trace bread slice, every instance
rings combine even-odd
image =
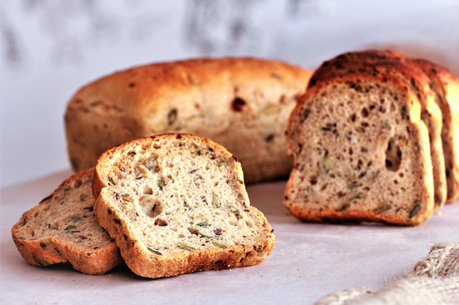
[[[447,194],[447,187],[445,167],[445,159],[443,151],[442,136],[442,111],[436,100],[434,91],[432,90],[430,78],[417,65],[411,58],[395,52],[379,50],[369,50],[367,51],[346,53],[331,60],[322,65],[313,76],[314,82],[332,75],[338,75],[346,73],[361,72],[377,72],[390,74],[399,78],[412,88],[421,103],[422,110],[421,115],[422,120],[426,125],[429,131],[430,149],[433,168],[434,185],[435,189],[434,197],[435,203],[435,209],[442,207],[446,200]]]
[[[100,78],[78,90],[68,103],[65,116],[66,136],[69,156],[73,169],[77,171],[89,167],[93,167],[101,154],[108,149],[130,140],[168,132],[194,134],[208,138],[222,145],[238,157],[244,169],[246,183],[251,183],[284,178],[288,176],[292,167],[291,159],[287,156],[284,132],[288,118],[296,102],[296,98],[304,92],[312,71],[283,62],[258,58],[236,57],[227,58],[203,58],[157,63],[135,67]]]
[[[434,205],[433,194],[434,190],[428,131],[421,119],[421,106],[413,90],[397,77],[382,73],[348,73],[323,79],[307,90],[291,114],[286,132],[289,152],[293,155],[294,166],[285,190],[284,204],[292,214],[302,220],[315,222],[324,221],[338,222],[347,220],[360,221],[379,221],[392,224],[409,225],[417,225],[428,219],[432,214]]]
[[[433,87],[436,93],[437,102],[440,106],[443,116],[442,135],[443,151],[445,159],[445,163],[447,184],[447,197],[446,202],[450,203],[459,198],[459,77],[447,69],[427,60],[419,59],[415,62],[429,75]]]
[[[97,223],[94,213],[94,200],[92,196],[91,189],[93,174],[93,169],[86,169],[72,176],[66,180],[49,196],[43,199],[39,205],[24,213],[20,220],[12,228],[13,239],[20,253],[29,264],[37,266],[45,266],[58,263],[70,262],[75,269],[87,274],[102,274],[118,265],[122,260],[118,248],[105,230]]]
[[[93,184],[93,194],[96,199],[96,216],[99,222],[115,240],[128,267],[138,275],[151,278],[176,276],[181,274],[212,269],[223,269],[254,265],[263,261],[272,251],[274,244],[274,238],[271,227],[262,213],[251,206],[244,184],[241,166],[237,159],[223,147],[205,138],[187,134],[162,134],[125,143],[104,153],[97,162]]]

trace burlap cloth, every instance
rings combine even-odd
[[[413,273],[406,278],[388,284],[379,290],[375,291],[362,287],[350,289],[330,294],[316,302],[315,305],[327,305],[384,304],[459,304],[459,243],[455,242],[447,242],[434,245],[431,249],[427,257],[415,265]]]

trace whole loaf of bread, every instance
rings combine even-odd
[[[209,138],[225,147],[236,155],[243,167],[247,183],[277,179],[288,175],[292,167],[292,162],[287,155],[284,131],[289,114],[295,105],[296,99],[305,89],[311,75],[311,71],[282,62],[250,58],[226,58],[214,59],[207,58],[160,63],[136,67],[101,78],[81,88],[70,100],[66,108],[65,121],[68,151],[73,170],[77,171],[94,166],[99,156],[105,151],[110,148],[133,139],[168,132],[182,132],[194,134]]]

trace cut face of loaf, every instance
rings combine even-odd
[[[62,183],[52,194],[41,201],[39,205],[24,213],[19,222],[15,224],[12,230],[13,240],[24,259],[31,265],[42,266],[59,263],[70,262],[75,269],[87,274],[103,274],[117,265],[122,261],[118,248],[105,230],[97,223],[94,213],[94,200],[91,192],[93,169],[88,169],[74,175]]]
[[[307,90],[290,116],[287,132],[288,149],[293,156],[294,166],[286,187],[284,204],[294,216],[306,221],[380,221],[393,224],[416,225],[428,219],[433,212],[433,182],[428,133],[427,129],[421,120],[421,106],[413,91],[399,78],[386,74],[350,73],[343,75],[326,78]]]
[[[434,92],[431,88],[431,82],[429,77],[417,66],[413,60],[403,55],[394,52],[386,51],[378,51],[370,50],[370,51],[346,53],[331,60],[322,65],[314,75],[314,79],[313,83],[330,76],[348,73],[363,72],[373,73],[373,72],[390,74],[399,78],[407,84],[413,90],[420,102],[422,107],[421,118],[427,127],[429,132],[430,152],[433,168],[434,185],[435,189],[434,197],[435,203],[435,209],[439,209],[445,203],[447,195],[447,187],[445,167],[445,159],[443,151],[442,138],[442,112],[440,106],[437,104]]]
[[[445,159],[445,163],[448,194],[446,201],[450,203],[455,201],[459,196],[459,77],[447,69],[426,60],[419,59],[415,62],[428,74],[431,79],[433,87],[436,93],[436,97],[442,111],[443,117],[442,135],[443,149]]]
[[[239,158],[246,174],[245,181],[251,183],[287,177],[292,167],[291,160],[287,155],[284,132],[288,117],[296,102],[296,97],[303,93],[312,72],[283,62],[251,58],[204,58],[198,59],[159,63],[136,67],[104,77],[83,87],[72,97],[67,106],[65,120],[68,151],[73,169],[77,171],[85,168],[94,166],[99,156],[108,149],[125,142],[138,138],[169,132],[191,133],[209,138],[225,147]]]
[[[251,206],[243,181],[243,175],[240,164],[225,148],[207,139],[192,135],[182,134],[165,134],[131,141],[110,150],[103,154],[97,163],[93,185],[93,195],[98,198],[96,202],[96,215],[99,222],[115,240],[126,263],[133,272],[141,276],[153,278],[174,276],[195,271],[214,269],[223,269],[254,265],[260,263],[270,254],[274,245],[274,238],[271,227],[261,212]]]

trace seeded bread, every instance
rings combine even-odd
[[[445,158],[443,153],[442,136],[442,112],[440,107],[436,102],[435,94],[431,87],[431,82],[429,77],[415,64],[414,60],[401,54],[389,51],[371,50],[367,51],[346,53],[331,60],[322,65],[314,75],[311,83],[314,83],[321,79],[334,75],[356,72],[371,72],[387,73],[399,78],[412,88],[421,103],[422,110],[421,117],[429,131],[430,149],[433,168],[434,185],[435,189],[434,197],[435,203],[435,209],[439,209],[445,203],[447,195],[447,187],[445,167]]]
[[[65,121],[68,151],[72,166],[75,171],[94,166],[98,158],[104,151],[121,143],[138,138],[168,132],[179,132],[196,134],[216,141],[238,156],[246,174],[246,183],[250,183],[287,177],[292,167],[291,160],[287,155],[284,132],[288,117],[296,102],[296,97],[303,93],[311,75],[310,71],[283,62],[250,58],[223,58],[217,59],[206,58],[153,64],[133,68],[104,77],[83,87],[72,97],[67,106]]]
[[[91,189],[93,174],[93,169],[86,169],[72,176],[63,182],[52,194],[41,201],[39,205],[24,213],[19,222],[15,224],[12,230],[13,239],[20,253],[29,264],[37,266],[45,266],[58,263],[70,262],[75,269],[87,274],[103,274],[117,265],[122,261],[118,248],[105,230],[97,223],[94,213],[94,200],[92,196]]]
[[[379,221],[392,224],[409,225],[417,225],[428,219],[432,214],[434,206],[433,194],[434,190],[428,131],[421,119],[421,105],[413,90],[397,77],[388,74],[376,73],[351,73],[325,78],[308,89],[291,114],[286,132],[288,148],[293,157],[294,166],[285,190],[284,204],[292,214],[302,220],[315,222],[326,221],[339,222],[347,220],[360,221]]]
[[[443,114],[442,138],[445,161],[447,184],[447,197],[446,202],[450,203],[459,198],[459,77],[447,69],[426,60],[419,59],[415,61],[429,76],[436,93],[436,97]]]
[[[97,220],[115,240],[128,267],[138,275],[151,278],[176,276],[181,274],[212,269],[223,269],[255,265],[263,261],[271,252],[274,245],[274,238],[271,227],[261,212],[251,206],[245,187],[240,163],[224,147],[205,138],[187,134],[162,134],[128,142],[105,152],[97,162],[93,184],[93,196],[97,198],[95,208]]]

